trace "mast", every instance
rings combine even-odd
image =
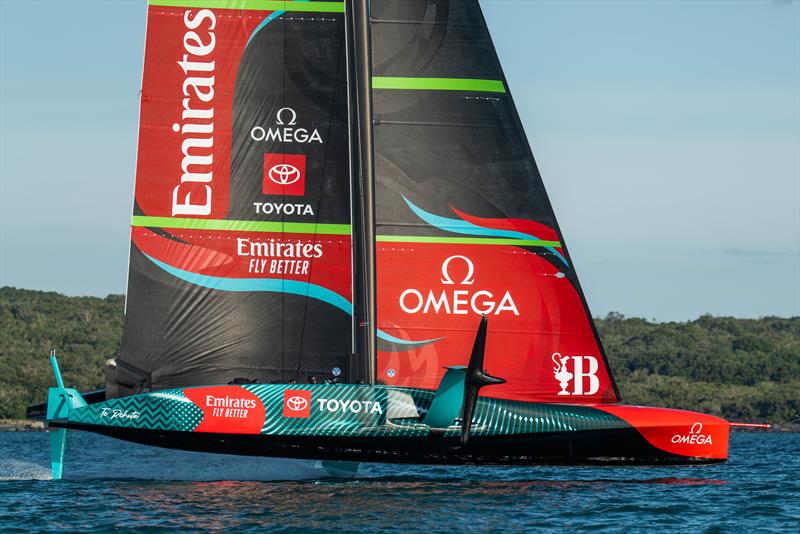
[[[348,30],[347,42],[349,51],[348,58],[348,78],[351,83],[351,105],[355,102],[355,109],[351,109],[351,135],[356,134],[357,148],[350,153],[358,158],[358,165],[352,162],[355,194],[353,210],[354,231],[353,236],[355,281],[354,290],[354,314],[357,318],[356,352],[365,367],[366,382],[373,385],[376,380],[376,334],[377,330],[376,317],[375,217],[372,105],[371,88],[371,51],[368,0],[347,0],[346,5],[348,13],[346,26]]]

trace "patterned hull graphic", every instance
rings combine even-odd
[[[187,387],[114,399],[73,410],[67,420],[50,421],[52,426],[89,430],[136,442],[179,448],[254,455],[371,461],[445,463],[545,464],[610,462],[615,463],[713,463],[727,459],[728,423],[713,417],[684,411],[616,406],[599,407],[530,403],[480,397],[474,417],[470,441],[466,447],[457,447],[461,422],[457,420],[447,428],[432,428],[422,422],[435,394],[428,390],[382,386],[313,384],[301,385],[269,385]]]

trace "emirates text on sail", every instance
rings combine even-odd
[[[237,256],[249,257],[248,272],[255,274],[282,274],[307,275],[309,271],[309,259],[319,258],[323,256],[323,245],[318,243],[303,243],[299,241],[292,243],[287,243],[271,239],[264,241],[255,241],[245,238],[237,238]]]
[[[212,187],[214,127],[214,79],[215,60],[208,60],[216,45],[214,30],[216,26],[216,19],[212,10],[202,9],[195,14],[189,9],[184,14],[183,20],[187,31],[183,37],[184,54],[177,64],[186,76],[182,85],[183,96],[181,122],[172,124],[173,131],[182,135],[181,150],[182,155],[180,183],[172,189],[172,215],[210,215],[212,208]],[[197,195],[197,184],[201,184],[205,194]]]

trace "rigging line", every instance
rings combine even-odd
[[[328,154],[330,149],[330,142],[325,144],[324,149],[324,154],[322,158],[322,164],[321,179],[319,180],[318,191],[317,217],[319,218],[322,211],[322,204],[325,197],[324,192],[327,173]],[[339,79],[338,73],[340,69],[336,68],[334,71],[334,84],[333,91],[330,98],[329,118],[327,134],[329,141],[332,137],[331,133],[334,127],[336,112],[336,108]],[[299,348],[299,354],[303,355],[303,348],[305,341],[305,333],[308,325],[309,313],[309,308],[311,299],[308,296],[305,301],[303,315],[305,320],[302,322],[301,333]],[[313,236],[313,242],[317,244],[319,235],[316,227]],[[299,375],[302,365],[302,359],[298,356],[298,362],[297,371]],[[310,272],[313,271],[314,261],[314,257],[310,261]],[[341,47],[345,43],[341,41],[339,54],[336,55],[341,59]]]
[[[363,283],[365,268],[363,260],[362,244],[363,234],[362,230],[363,211],[361,176],[361,149],[358,110],[359,94],[360,89],[356,79],[355,64],[357,60],[355,46],[355,21],[353,0],[348,0],[346,4],[345,31],[346,29],[348,68],[347,72],[348,88],[348,127],[350,155],[351,213],[351,228],[353,277],[353,320],[352,325],[354,340],[353,351],[358,360],[360,381],[369,377],[369,365],[365,366],[366,340],[366,331],[361,325],[365,307],[365,288]]]
[[[287,369],[286,362],[286,332],[287,328],[286,313],[286,309],[287,293],[283,292],[280,299],[282,324],[281,333],[281,357],[282,381],[286,382],[285,374]],[[286,20],[281,17],[280,24],[283,48],[282,55],[284,63],[284,68],[282,69],[281,84],[282,93],[281,98],[281,107],[286,107],[287,74],[286,63],[287,46],[286,29]],[[300,365],[301,358],[298,353],[297,364],[295,371],[295,378],[299,383]],[[281,140],[281,150],[285,155],[286,151],[285,141]],[[286,215],[284,211],[281,217],[281,222],[286,223]],[[280,236],[285,239],[285,234],[283,231]],[[281,14],[285,13],[282,10]],[[285,287],[285,280],[283,283]]]

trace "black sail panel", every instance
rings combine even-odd
[[[616,402],[619,397],[576,274],[516,110],[477,0],[372,0],[372,51],[376,189],[379,357],[377,367],[379,379],[389,384],[435,388],[447,365],[465,365],[481,314],[488,317],[486,369],[508,383],[486,389],[485,395],[530,401],[583,403]]]
[[[318,379],[358,380],[351,345],[352,287],[345,43],[342,2],[191,2],[156,0],[149,5],[129,277],[123,344],[119,357],[106,369],[109,396],[125,395],[143,389],[221,383],[240,378],[264,382]],[[266,5],[283,7],[281,11],[263,10]]]

